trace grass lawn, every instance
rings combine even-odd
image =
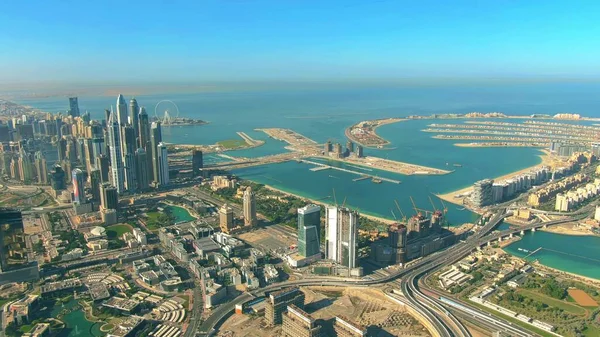
[[[247,145],[245,141],[240,139],[229,139],[231,140],[226,140],[217,142],[217,145],[226,149],[231,149],[240,147],[245,146]]]
[[[158,216],[162,213],[156,212],[147,212],[146,215],[147,216],[146,227],[151,231],[155,231],[159,229],[160,227],[157,220]]]
[[[574,303],[570,303],[566,301],[556,299],[543,294],[538,293],[527,289],[519,289],[517,292],[522,295],[533,299],[541,302],[551,307],[556,307],[570,313],[577,315],[585,315],[587,310],[583,308]]]
[[[107,227],[107,236],[112,239],[117,238],[121,238],[123,234],[128,232],[132,232],[132,226],[128,224],[116,224],[118,225],[114,225]]]
[[[589,337],[593,337],[600,336],[600,328],[590,325],[588,325],[583,332],[584,336]]]
[[[189,306],[189,296],[184,294],[181,294],[176,296],[184,300],[183,307],[187,310]]]

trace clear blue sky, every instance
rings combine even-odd
[[[600,1],[514,1],[342,0],[191,0],[142,0],[98,1],[51,0],[13,1],[3,1],[0,12],[0,81],[178,81],[347,78],[474,77],[544,77],[597,78],[600,74]]]

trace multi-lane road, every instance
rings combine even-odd
[[[491,232],[500,222],[510,214],[504,209],[498,209],[493,217],[476,233],[464,241],[451,247],[440,253],[427,256],[405,268],[376,279],[368,279],[314,278],[291,281],[273,285],[263,288],[251,293],[244,293],[228,303],[222,305],[213,311],[210,317],[201,324],[198,330],[198,336],[208,336],[214,332],[216,326],[233,311],[236,304],[245,303],[256,297],[272,291],[294,286],[366,286],[384,284],[402,277],[401,288],[409,303],[426,317],[435,328],[440,336],[470,336],[469,332],[449,311],[445,311],[446,318],[440,319],[438,312],[446,306],[436,297],[432,297],[420,291],[418,281],[422,276],[458,261],[471,253],[474,249],[487,243],[522,231],[545,226],[549,226],[582,219],[589,215],[590,206],[572,214],[572,217],[532,224],[513,229]],[[499,331],[510,331],[517,336],[532,336],[533,334],[524,329],[490,315],[481,314],[478,318],[485,327],[493,326]]]

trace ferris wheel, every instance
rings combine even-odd
[[[179,110],[177,105],[173,101],[169,100],[162,100],[156,104],[155,109],[155,116],[157,120],[161,122],[161,124],[167,126],[172,125],[172,122],[179,117]]]

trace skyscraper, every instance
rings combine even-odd
[[[148,188],[150,183],[150,179],[148,169],[148,159],[146,151],[144,148],[138,148],[135,153],[136,161],[135,159],[136,165],[136,178],[139,190],[144,190]]]
[[[168,153],[166,144],[160,142],[157,147],[158,157],[158,164],[159,178],[158,182],[160,186],[169,185],[169,174]]]
[[[57,164],[54,167],[50,174],[51,186],[54,191],[61,191],[66,189],[65,176],[65,175],[64,171],[61,166]]]
[[[79,169],[77,168],[72,171],[73,198],[73,202],[83,204],[87,201],[84,189],[85,184],[84,173]]]
[[[128,116],[127,105],[125,100],[122,94],[119,94],[118,98],[117,99],[117,119],[116,122],[114,117],[112,117],[113,121],[118,123],[120,127],[121,126],[124,126],[128,124]],[[109,123],[107,122],[107,124],[111,124]]]
[[[35,154],[35,162],[34,162],[38,183],[46,185],[48,183],[48,179],[47,162],[44,155],[42,151],[37,151]]]
[[[0,250],[0,268],[2,272],[4,272],[17,269],[27,263],[27,253],[22,216],[21,212],[17,210],[2,208],[0,208],[0,241],[1,245]]]
[[[67,154],[66,156],[67,150],[67,141],[64,137],[60,137],[57,143],[58,159],[58,161],[62,161],[66,159],[67,159]]]
[[[220,209],[219,207],[219,221],[220,227],[222,232],[227,233],[231,232],[230,231],[233,227],[233,209],[230,207],[225,203],[225,205],[224,203]]]
[[[145,107],[141,107],[139,115],[139,125],[138,129],[139,133],[138,135],[139,141],[139,147],[146,149],[147,153],[151,156],[151,152],[148,148],[148,143],[150,140],[150,128],[149,119]]]
[[[136,173],[136,167],[135,152],[136,144],[135,131],[133,127],[128,125],[127,127],[122,127],[123,143],[122,150],[123,148],[123,158],[124,172],[125,182],[124,182],[126,190],[131,191],[137,190]]]
[[[28,153],[27,154],[23,148],[21,148],[19,157],[18,162],[19,175],[21,180],[25,182],[31,182],[34,176],[34,170],[32,162]]]
[[[69,99],[69,109],[68,114],[73,117],[77,117],[81,115],[80,114],[78,103],[78,98],[76,97],[72,97],[70,98]]]
[[[160,122],[153,122],[151,128],[151,142],[152,152],[153,174],[153,178],[154,182],[158,183],[160,182],[159,177],[160,176],[159,169],[159,161],[158,144],[162,142],[162,135]]]
[[[110,182],[109,173],[110,175],[109,168],[109,158],[104,154],[100,154],[100,155],[96,157],[96,165],[95,167],[100,170],[101,183],[105,183]]]
[[[95,202],[99,202],[101,199],[100,186],[102,182],[101,181],[101,173],[99,169],[92,169],[90,173],[90,182],[92,198]]]
[[[193,150],[192,153],[192,175],[197,177],[200,173],[200,171],[203,167],[203,152],[199,150]]]
[[[103,183],[100,188],[101,200],[101,206],[103,210],[112,209],[117,209],[118,203],[118,194],[116,188],[107,183]]]
[[[112,183],[115,188],[117,189],[117,193],[122,193],[125,191],[124,182],[124,173],[122,157],[121,150],[119,126],[116,120],[114,112],[111,116],[107,126],[108,132],[108,141],[110,152],[110,159]]]
[[[321,226],[320,221],[321,207],[317,205],[312,204],[298,209],[298,253],[304,257],[309,257],[320,254],[320,230]]]
[[[139,110],[140,110],[136,99],[134,98],[133,97],[130,101],[129,118],[129,125],[131,125],[134,129],[135,139],[136,143],[138,141],[139,133]]]
[[[243,193],[243,204],[244,222],[245,226],[251,226],[256,225],[257,218],[256,217],[256,205],[255,194],[249,185]]]
[[[345,208],[334,206],[328,206],[327,211],[326,244],[326,258],[333,260],[340,264],[349,268],[357,268],[357,257],[356,253],[357,247],[358,228],[359,216],[358,212]]]

